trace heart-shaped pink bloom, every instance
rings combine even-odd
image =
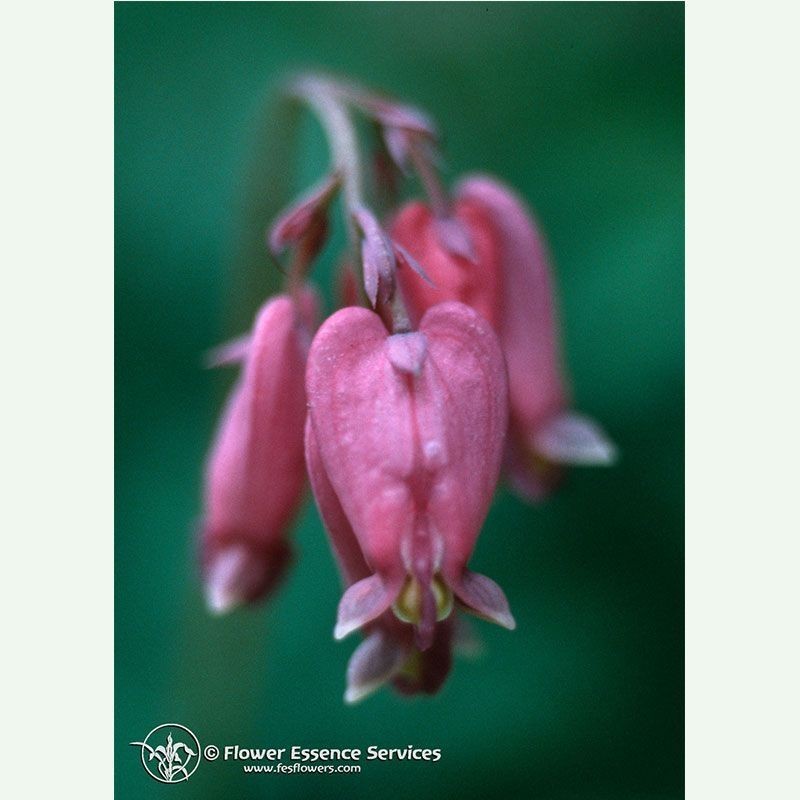
[[[475,258],[471,260],[454,252],[441,235],[441,223],[424,204],[412,203],[400,211],[391,228],[392,237],[406,247],[428,273],[435,289],[412,273],[398,273],[398,279],[413,320],[419,318],[426,309],[447,298],[468,303],[492,323],[499,336],[508,366],[510,411],[506,472],[513,487],[526,499],[539,500],[555,486],[565,465],[611,464],[616,453],[612,444],[594,421],[569,410],[570,399],[561,356],[551,271],[544,241],[531,214],[515,193],[490,177],[475,177],[464,180],[457,188],[452,220],[461,224],[474,244]]]
[[[310,339],[309,318],[318,304],[313,290],[303,289],[298,304],[284,294],[268,301],[258,314],[250,337],[229,350],[242,359],[242,372],[229,397],[206,467],[205,502],[202,536],[202,559],[209,608],[222,613],[241,603],[255,601],[271,591],[284,573],[291,556],[287,533],[302,496],[305,480],[303,435],[306,413],[304,371]]]
[[[504,360],[495,333],[481,316],[463,304],[449,302],[428,310],[416,332],[390,335],[380,317],[367,309],[351,307],[340,310],[323,324],[310,349],[306,379],[310,420],[321,466],[370,574],[350,584],[340,603],[335,634],[338,639],[374,620],[392,607],[396,615],[416,628],[416,646],[423,651],[434,643],[437,623],[448,615],[454,594],[469,610],[508,627],[515,625],[501,590],[489,579],[466,569],[496,485],[507,425],[507,390]],[[324,518],[331,518],[331,502],[314,488]]]

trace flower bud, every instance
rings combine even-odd
[[[326,177],[318,184],[297,200],[276,219],[267,233],[268,248],[276,258],[289,246],[302,246],[304,250],[304,258],[308,263],[316,256],[323,246],[328,233],[328,207],[338,192],[341,182],[339,175],[335,173]]]
[[[310,335],[308,316],[317,302],[311,289],[301,291],[298,305],[286,295],[273,298],[259,311],[249,340],[241,340],[236,350],[243,359],[241,374],[229,397],[205,470],[205,510],[202,529],[202,559],[207,601],[211,610],[221,614],[240,604],[252,602],[268,594],[280,580],[291,558],[287,534],[304,489],[303,431],[306,413],[304,370]]]
[[[354,220],[362,234],[361,254],[365,292],[373,308],[380,303],[385,304],[393,297],[395,290],[395,276],[397,265],[393,244],[371,211],[362,207],[354,212]]]

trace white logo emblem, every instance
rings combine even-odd
[[[155,779],[163,783],[175,783],[185,781],[192,775],[199,765],[201,750],[199,740],[189,729],[179,724],[170,723],[159,725],[151,731],[142,742],[133,742],[129,744],[141,747],[141,761],[146,771]]]

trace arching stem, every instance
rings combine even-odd
[[[312,75],[302,75],[292,81],[289,87],[289,93],[309,106],[322,125],[330,148],[333,167],[341,176],[348,237],[352,249],[357,255],[358,233],[352,218],[355,211],[364,204],[363,193],[363,180],[357,136],[350,116],[334,85],[327,79]]]

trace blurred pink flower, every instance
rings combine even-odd
[[[208,608],[220,614],[240,604],[255,601],[271,592],[286,570],[292,552],[286,536],[302,496],[305,480],[303,434],[306,412],[304,377],[305,365],[317,300],[311,288],[301,290],[298,305],[287,295],[276,296],[264,305],[257,315],[251,336],[218,351],[217,361],[223,362],[237,358],[243,359],[242,372],[229,397],[205,470],[205,510],[202,529],[202,559]]]
[[[565,465],[605,465],[614,462],[615,448],[599,427],[588,418],[569,410],[570,398],[562,362],[549,259],[535,220],[515,193],[490,177],[471,177],[459,185],[449,227],[459,226],[472,245],[473,258],[455,249],[443,231],[442,222],[422,203],[409,203],[397,215],[391,229],[392,237],[412,253],[435,285],[431,286],[407,270],[397,275],[413,321],[419,319],[428,307],[447,299],[459,300],[475,308],[493,325],[501,341],[508,368],[510,415],[505,471],[513,488],[528,500],[539,500],[556,486]]]

